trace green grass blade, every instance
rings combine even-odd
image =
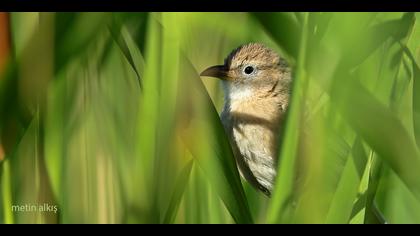
[[[109,13],[98,12],[94,13],[67,13],[55,13],[55,70],[56,73],[74,57],[80,56],[81,53],[85,52],[86,48],[93,43],[101,30],[106,30],[106,24],[111,18]]]
[[[414,79],[413,84],[413,116],[414,132],[417,144],[417,145],[420,149],[420,70],[417,64],[414,60],[413,63],[413,75]]]
[[[292,14],[293,13],[253,13],[253,15],[260,23],[269,33],[273,37],[276,42],[286,53],[296,59],[300,50],[299,45],[302,45],[298,42],[301,38],[301,28],[298,22],[296,22]],[[299,20],[301,17],[299,14]]]
[[[1,187],[2,197],[2,206],[4,217],[3,217],[5,225],[6,224],[13,224],[14,222],[14,217],[12,209],[13,202],[12,201],[12,185],[11,187],[12,180],[10,171],[10,164],[8,160],[6,160],[1,162],[0,165],[0,169],[1,167],[2,171],[0,174],[0,180],[2,188]]]
[[[351,156],[353,157],[348,159],[345,167],[338,187],[336,191],[327,216],[326,223],[347,223],[349,222],[352,211],[364,170],[365,170],[367,161],[367,157],[364,152],[361,141],[358,137],[353,145]]]
[[[304,69],[306,52],[306,47],[308,31],[308,18],[308,13],[306,13],[303,28],[302,26],[303,31],[301,40],[296,73],[293,86],[291,104],[289,108],[284,139],[283,148],[280,152],[279,162],[275,187],[267,217],[267,222],[271,223],[286,222],[290,216],[290,209],[286,209],[291,206],[289,201],[291,197],[293,189],[293,185],[295,177],[294,169],[298,146],[300,129],[301,115],[300,115],[303,110],[304,87],[306,87],[307,79]]]
[[[159,192],[159,185],[156,185],[158,174],[156,173],[157,169],[156,163],[159,163],[157,158],[157,144],[158,140],[157,133],[157,127],[159,127],[159,106],[160,102],[159,91],[160,89],[159,84],[161,80],[162,46],[162,40],[163,34],[161,25],[157,22],[156,18],[160,18],[160,14],[155,13],[151,16],[155,19],[148,21],[147,36],[144,55],[148,64],[145,69],[143,79],[143,92],[140,98],[140,108],[138,120],[138,135],[137,139],[138,145],[137,149],[138,157],[137,169],[141,171],[142,175],[142,182],[141,186],[142,190],[142,207],[146,208],[148,213],[147,218],[148,222],[160,222],[159,199],[153,197]]]
[[[380,103],[362,86],[352,78],[350,83],[341,83],[333,88],[334,93],[331,95],[333,100],[342,102],[338,106],[346,119],[361,135],[372,148],[389,164],[420,200],[420,174],[414,170],[420,165],[420,156],[417,147],[398,118],[390,110]],[[375,117],[382,117],[379,120],[372,117],[367,117],[367,114],[375,114]],[[349,91],[358,91],[357,96]]]
[[[370,169],[369,177],[368,188],[366,191],[366,205],[364,221],[365,224],[375,224],[382,223],[377,214],[376,213],[376,209],[374,201],[375,201],[375,195],[376,195],[380,179],[380,177],[382,166],[382,161],[378,159],[373,154],[372,161],[372,165]]]
[[[350,68],[361,63],[377,49],[381,45],[388,39],[391,37],[395,40],[400,40],[406,37],[413,25],[414,21],[414,13],[406,13],[401,19],[395,20],[391,20],[380,23],[373,26],[364,28],[360,28],[360,32],[352,32],[352,34],[356,34],[358,36],[352,36],[353,40],[347,40],[343,37],[341,41],[345,42],[343,46],[346,50],[345,54],[350,56],[345,58],[348,67]],[[351,53],[356,52],[358,53]]]
[[[119,47],[127,59],[131,66],[135,72],[138,78],[140,89],[142,89],[142,83],[139,69],[137,68],[138,63],[135,63],[133,56],[126,41],[121,32],[123,28],[123,22],[118,22],[115,18],[108,26],[110,32],[112,37]],[[147,18],[147,14],[143,16]]]
[[[412,117],[414,129],[414,134],[416,141],[417,145],[420,149],[420,69],[415,59],[410,50],[406,47],[402,46],[404,51],[409,58],[412,63],[413,79],[413,86],[412,93],[413,93],[412,97],[413,117]]]
[[[191,169],[192,171],[193,161],[190,161],[181,171],[181,172],[177,179],[174,192],[172,194],[171,199],[164,218],[163,223],[167,223],[165,224],[172,223],[174,221],[180,205],[183,194],[185,190],[190,177]]]
[[[63,171],[65,161],[62,157],[65,153],[64,149],[67,135],[66,130],[64,127],[65,119],[63,114],[65,114],[66,103],[62,96],[65,93],[66,85],[65,81],[59,81],[52,85],[47,98],[47,110],[56,112],[48,112],[45,117],[45,138],[44,136],[45,161],[47,170],[51,184],[52,190],[56,198],[57,199],[61,199],[61,191]]]
[[[243,188],[242,187],[239,175],[231,149],[218,114],[197,73],[188,60],[182,57],[181,63],[180,78],[184,78],[183,82],[184,86],[180,86],[180,90],[179,94],[188,94],[188,96],[181,96],[180,98],[178,111],[182,111],[179,118],[183,127],[182,137],[200,167],[206,175],[212,186],[217,192],[236,223],[251,223],[253,222]]]

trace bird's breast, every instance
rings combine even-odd
[[[228,133],[242,176],[248,180],[253,177],[257,180],[258,184],[262,186],[270,192],[272,188],[276,174],[276,162],[278,150],[278,133],[281,114],[281,109],[275,108],[275,104],[269,103],[265,104],[261,102],[259,104],[255,104],[251,103],[233,104],[229,107],[225,107],[221,117],[226,131]]]

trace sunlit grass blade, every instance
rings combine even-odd
[[[362,176],[361,181],[359,187],[359,192],[356,200],[354,201],[352,211],[349,219],[349,223],[352,224],[363,224],[365,220],[365,215],[367,196],[367,191],[369,182],[369,178],[371,163],[370,161],[366,164],[366,168]]]
[[[158,122],[159,86],[159,81],[161,81],[160,67],[161,61],[161,50],[162,30],[160,25],[154,20],[150,20],[148,23],[148,30],[145,49],[145,59],[149,65],[145,68],[143,84],[144,92],[142,95],[140,102],[140,111],[138,131],[138,148],[137,152],[139,156],[138,161],[138,168],[142,173],[142,201],[141,205],[150,212],[148,217],[151,222],[159,222],[159,216],[155,205],[157,200],[153,196],[156,192],[158,186],[154,186],[154,180],[153,176],[155,167],[154,165],[156,154],[156,129]],[[159,14],[155,13],[152,17],[158,17]]]
[[[292,201],[290,201],[292,196],[293,186],[295,179],[295,157],[297,157],[299,137],[301,130],[301,116],[303,109],[303,101],[305,90],[304,88],[307,86],[307,75],[305,74],[304,67],[306,60],[306,49],[308,30],[308,13],[306,13],[304,17],[304,23],[302,27],[303,33],[302,31],[299,47],[299,54],[297,58],[297,65],[292,92],[292,99],[287,120],[284,141],[281,146],[283,147],[280,153],[275,189],[271,201],[267,217],[267,222],[271,223],[286,222],[290,221]]]
[[[380,211],[376,203],[378,198],[381,197],[378,189],[381,179],[383,179],[383,161],[377,158],[375,153],[371,152],[369,158],[368,167],[362,183],[361,184],[362,190],[364,190],[363,194],[358,198],[354,205],[352,215],[351,223],[366,224],[384,224],[388,223],[384,216]]]
[[[365,212],[364,223],[373,224],[383,223],[376,213],[375,199],[375,195],[376,195],[379,183],[383,162],[374,155],[371,156],[372,160],[372,164],[369,173],[368,189],[366,191],[366,201]]]

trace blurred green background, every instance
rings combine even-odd
[[[420,223],[420,22],[418,13],[314,13],[0,13],[0,223]],[[218,80],[198,77],[201,71],[209,66],[222,63],[225,56],[238,46],[250,42],[261,42],[279,52],[293,67],[293,88],[275,191],[270,199],[255,190],[240,178],[218,116],[223,104],[223,92]],[[57,213],[50,210],[16,210],[14,206],[57,206]]]

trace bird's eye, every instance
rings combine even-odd
[[[247,66],[246,68],[245,66],[244,73],[249,75],[250,74],[254,71],[254,68],[251,66]]]

